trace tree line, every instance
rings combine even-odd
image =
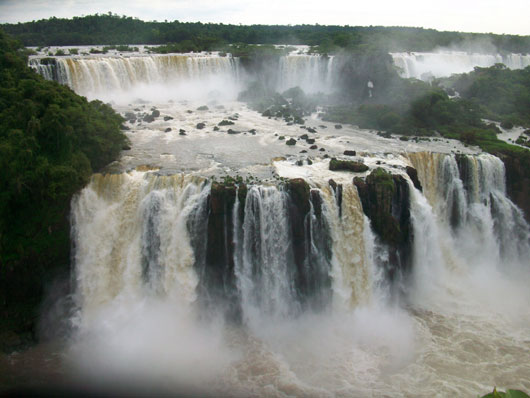
[[[439,47],[455,46],[472,49],[478,47],[506,52],[526,53],[530,52],[530,36],[469,33],[438,31],[431,29],[405,27],[300,25],[289,26],[281,25],[233,25],[229,24],[173,21],[158,22],[154,21],[148,22],[134,18],[110,13],[98,15],[98,14],[68,19],[54,17],[47,19],[23,23],[2,25],[5,31],[20,40],[25,46],[107,45],[147,44],[156,45],[174,43],[195,51],[215,50],[234,43],[255,44],[301,44],[321,47],[322,52],[328,53],[342,49],[361,49],[367,47],[375,47],[388,51],[429,51]]]

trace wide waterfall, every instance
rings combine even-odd
[[[29,65],[46,79],[57,81],[70,87],[78,93],[93,98],[117,99],[111,93],[131,91],[144,94],[147,87],[158,87],[157,95],[168,90],[184,90],[186,95],[182,99],[194,98],[190,91],[200,90],[215,91],[223,93],[228,91],[233,98],[238,93],[233,90],[240,84],[244,74],[238,57],[220,56],[216,53],[193,53],[187,54],[152,55],[136,54],[125,56],[117,55],[45,58],[41,57],[30,58]],[[282,91],[297,86],[310,93],[322,92],[329,93],[334,88],[334,57],[303,54],[291,54],[280,57],[274,80],[278,80],[275,89]]]
[[[459,394],[469,397],[491,384],[530,388],[527,337],[516,328],[530,326],[528,262],[530,251],[530,230],[520,210],[505,196],[504,165],[492,155],[457,155],[421,152],[403,156],[404,164],[417,168],[421,192],[402,169],[391,168],[405,184],[409,200],[393,201],[393,213],[406,205],[413,231],[411,267],[398,270],[403,277],[389,279],[385,269],[392,248],[373,231],[355,184],[343,180],[338,184],[319,177],[287,180],[276,184],[227,184],[185,174],[163,175],[155,171],[131,171],[119,174],[96,175],[72,203],[73,238],[77,311],[74,319],[80,334],[71,354],[75,364],[87,374],[102,377],[155,377],[156,383],[175,383],[182,388],[203,388],[206,380],[210,383],[206,390],[245,396],[390,396],[423,396]],[[403,287],[397,296],[392,285],[398,283]]]
[[[139,54],[128,56],[94,56],[42,58],[38,57],[30,59],[29,65],[46,78],[67,85],[78,93],[89,97],[100,98],[109,95],[109,93],[136,90],[150,86],[178,90],[185,90],[188,98],[192,89],[220,90],[227,89],[227,84],[231,87],[236,87],[239,80],[239,59],[228,56],[220,56],[216,54],[197,53],[190,54],[148,55]]]
[[[456,51],[442,51],[438,52],[425,52],[427,53],[415,52],[391,53],[395,64],[398,67],[400,75],[405,78],[415,78],[425,80],[434,77],[446,77],[452,74],[465,73],[472,71],[474,67],[490,67],[497,63],[505,64],[510,69],[522,69],[530,65],[530,55],[526,54],[493,54],[471,53]]]

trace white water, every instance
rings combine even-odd
[[[333,65],[334,56],[324,57],[316,55],[288,55],[280,58],[278,77],[279,75],[279,81],[278,90],[281,92],[290,88],[298,86],[308,93],[318,93],[316,92],[328,93],[332,91],[334,87],[334,80],[335,75]]]
[[[336,131],[332,124],[309,119],[307,125],[317,128],[316,143],[326,151],[312,150],[304,140],[289,148],[276,135],[298,138],[305,131],[255,113],[232,101],[217,109],[213,102],[207,112],[195,109],[204,102],[165,102],[198,93],[204,98],[214,98],[201,84],[217,73],[214,67],[194,80],[186,76],[190,89],[176,94],[173,86],[154,82],[124,83],[113,95],[102,86],[94,97],[115,95],[122,102],[135,96],[154,99],[160,112],[175,119],[128,125],[133,147],[119,162],[116,175],[96,176],[72,203],[72,213],[77,311],[72,320],[77,327],[66,360],[73,373],[85,380],[143,382],[172,390],[198,391],[221,395],[261,396],[376,397],[475,396],[488,392],[495,386],[530,390],[530,315],[529,270],[529,230],[519,210],[505,197],[503,162],[489,155],[466,156],[463,176],[451,151],[475,152],[451,141],[405,142],[349,127]],[[387,249],[372,231],[352,182],[353,173],[331,172],[324,154],[340,157],[346,148],[359,151],[355,158],[404,176],[404,166],[410,163],[417,169],[424,191],[411,190],[410,208],[414,233],[412,274],[405,279],[405,296],[392,296],[380,265],[388,260]],[[259,175],[265,169],[277,178],[275,183],[250,185],[245,204],[235,201],[232,221],[233,235],[235,292],[241,307],[242,324],[224,323],[222,305],[212,293],[207,310],[203,309],[201,283],[204,271],[210,186],[202,177],[223,174]],[[322,202],[320,219],[315,201],[303,222],[310,235],[305,242],[307,275],[318,275],[315,293],[307,303],[298,296],[288,195],[278,183],[280,177],[305,179]],[[291,82],[302,85],[321,70],[322,58],[305,56],[300,77],[293,73]],[[222,119],[238,114],[233,128],[243,132],[234,136],[212,130]],[[343,185],[341,207],[337,193],[327,185],[330,178]],[[232,71],[220,79],[223,88],[234,84]],[[313,165],[296,166],[297,159],[314,160]],[[202,120],[208,125],[203,131],[194,127]],[[187,136],[178,135],[178,128],[186,129]],[[104,77],[104,65],[95,67]],[[332,58],[327,60],[328,72],[332,67]],[[427,153],[428,148],[444,153]],[[254,127],[256,134],[244,134]]]
[[[446,77],[452,74],[467,73],[473,70],[474,67],[490,67],[497,63],[503,63],[510,69],[522,69],[530,65],[530,55],[526,54],[509,54],[505,55],[497,54],[492,54],[470,53],[458,51],[441,51],[439,52],[428,52],[424,53],[416,52],[391,53],[395,64],[399,68],[400,76],[407,78],[414,78],[426,80],[432,77]]]
[[[519,210],[504,196],[504,172],[501,161],[491,155],[466,156],[467,177],[462,180],[453,155],[419,153],[408,156],[418,170],[425,196],[411,186],[411,214],[415,238],[413,272],[407,282],[404,303],[390,302],[377,257],[385,254],[364,217],[355,188],[348,182],[343,188],[340,216],[336,193],[322,180],[312,188],[322,199],[322,213],[333,242],[329,268],[332,283],[331,303],[324,312],[301,311],[294,287],[287,193],[274,186],[249,186],[242,219],[238,215],[242,203],[234,203],[235,271],[245,327],[229,326],[216,317],[202,321],[197,303],[197,280],[190,231],[199,233],[189,217],[203,224],[196,209],[204,205],[210,187],[196,179],[181,176],[163,177],[146,171],[112,176],[95,176],[73,205],[79,302],[78,335],[69,357],[84,377],[133,377],[170,388],[202,389],[219,394],[286,396],[475,396],[495,386],[528,389],[530,341],[530,313],[526,304],[530,300],[528,262],[530,233]],[[449,203],[458,203],[459,225],[452,225]],[[309,216],[316,220],[313,207]],[[146,263],[150,272],[142,271]]]
[[[129,56],[94,56],[72,57],[54,57],[57,66],[41,65],[41,58],[31,58],[28,64],[49,80],[56,79],[59,83],[66,84],[78,93],[87,97],[122,102],[123,94],[127,93],[129,100],[135,98],[152,99],[155,94],[158,100],[164,97],[186,99],[202,96],[196,91],[203,91],[230,98],[236,97],[239,85],[239,59],[208,53],[190,54],[150,55],[136,54]]]

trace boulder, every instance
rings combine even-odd
[[[341,171],[364,172],[370,169],[362,162],[353,161],[339,160],[335,158],[332,158],[329,164],[329,170],[334,171]]]
[[[296,140],[292,138],[290,138],[290,139],[286,141],[286,145],[292,146],[296,145]]]
[[[352,150],[345,150],[343,154],[347,156],[356,156],[356,151]]]

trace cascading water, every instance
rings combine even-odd
[[[505,55],[497,54],[491,54],[469,53],[457,51],[446,51],[448,52],[419,53],[415,52],[391,53],[395,64],[398,68],[402,77],[407,78],[429,79],[431,77],[444,77],[459,73],[467,73],[473,70],[474,67],[490,67],[497,63],[503,63],[510,69],[522,69],[530,65],[530,55],[518,54],[509,54]]]
[[[175,89],[191,89],[190,85],[196,85],[205,87],[210,90],[224,90],[227,82],[236,88],[239,80],[239,59],[228,56],[219,56],[215,54],[200,54],[141,55],[125,56],[97,56],[75,57],[33,58],[29,60],[29,65],[48,80],[55,80],[62,84],[66,84],[79,94],[91,97],[103,97],[113,91],[126,91],[149,86],[169,86]]]
[[[527,289],[530,231],[520,212],[504,194],[504,166],[497,157],[418,153],[406,155],[418,172],[423,194],[409,180],[411,221],[414,237],[410,275],[399,282],[406,283],[403,300],[409,310],[402,309],[388,293],[391,285],[381,267],[390,260],[371,228],[354,185],[321,183],[276,185],[225,186],[184,175],[165,176],[137,171],[116,175],[96,175],[72,203],[72,214],[80,341],[74,350],[84,363],[100,364],[105,371],[125,368],[130,372],[164,377],[186,387],[210,380],[212,389],[226,393],[317,396],[328,395],[400,395],[445,395],[456,388],[464,395],[473,395],[493,384],[527,388],[524,376],[530,369],[522,359],[530,349],[524,333],[505,331],[501,325],[529,325],[530,315],[524,305],[530,297]],[[487,351],[491,345],[509,353],[491,357]],[[497,287],[511,294],[501,299],[491,294]],[[124,356],[125,362],[104,359],[111,355]],[[209,364],[190,371],[197,359]],[[162,330],[146,326],[162,321]],[[219,315],[224,314],[229,323],[224,327]],[[196,318],[206,312],[208,321]],[[133,370],[126,362],[139,363]],[[165,346],[174,346],[162,355]],[[505,374],[498,369],[513,369]]]
[[[279,77],[278,89],[280,92],[296,86],[302,88],[305,92],[312,93],[320,92],[329,93],[334,87],[334,71],[333,64],[334,56],[302,55],[288,55],[280,58],[278,75]]]

